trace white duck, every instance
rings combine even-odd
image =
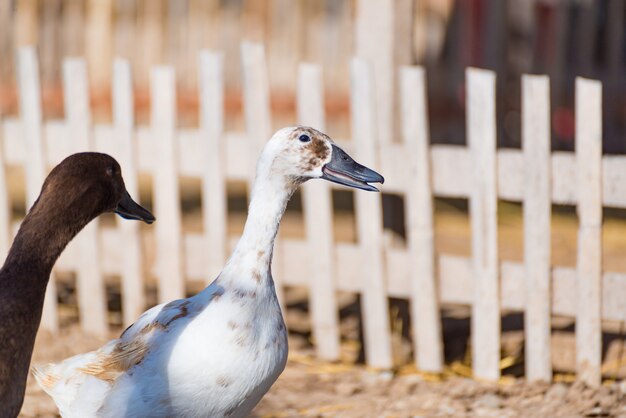
[[[287,334],[275,291],[270,269],[274,242],[282,214],[290,197],[300,184],[311,178],[322,178],[345,185],[372,191],[378,190],[368,183],[385,181],[379,174],[357,163],[322,133],[309,127],[289,127],[277,131],[266,145],[259,160],[247,221],[241,238],[218,278],[197,295],[154,307],[146,312],[117,339],[111,341],[96,351],[72,357],[59,364],[34,370],[35,377],[43,389],[53,398],[63,417],[245,417],[253,409],[284,369],[287,358]]]

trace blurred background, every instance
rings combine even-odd
[[[263,41],[268,54],[273,114],[277,121],[293,118],[295,104],[294,93],[297,64],[303,60],[323,65],[330,130],[347,129],[349,83],[348,72],[349,58],[368,48],[367,32],[378,33],[376,28],[358,28],[355,22],[359,9],[355,0],[2,0],[0,6],[0,115],[15,114],[17,107],[15,87],[15,47],[35,44],[39,49],[45,117],[56,117],[62,114],[61,60],[69,56],[85,57],[88,64],[92,104],[96,121],[110,118],[110,86],[112,57],[129,59],[133,70],[139,121],[147,117],[149,69],[156,64],[169,64],[176,67],[180,125],[197,124],[197,52],[206,48],[225,52],[227,82],[226,103],[228,128],[240,124],[241,100],[239,45],[242,40]],[[395,65],[418,64],[427,67],[432,141],[436,143],[464,143],[464,69],[470,65],[497,71],[498,144],[505,147],[520,147],[520,74],[525,73],[549,74],[551,80],[553,143],[555,149],[572,150],[574,133],[573,82],[575,75],[603,81],[604,149],[608,153],[625,152],[626,82],[623,77],[626,58],[625,6],[623,0],[397,0],[394,5],[393,39],[379,41],[392,43],[391,55],[380,60],[392,60]]]
[[[117,56],[129,61],[132,73],[136,127],[150,126],[150,70],[157,65],[171,65],[176,72],[177,130],[199,127],[198,53],[207,49],[224,53],[225,79],[225,132],[246,131],[242,79],[241,41],[264,43],[269,75],[272,129],[295,123],[298,65],[303,62],[319,64],[323,70],[326,130],[333,138],[348,142],[351,136],[350,59],[356,55],[373,63],[379,110],[381,143],[400,144],[398,66],[419,64],[426,69],[430,139],[433,144],[466,145],[466,67],[473,66],[496,72],[497,147],[521,148],[521,74],[547,74],[550,78],[550,116],[552,151],[575,151],[574,83],[577,75],[602,82],[602,125],[604,154],[626,154],[626,0],[0,0],[0,121],[13,121],[19,114],[16,49],[35,45],[39,61],[44,121],[64,119],[63,60],[69,56],[86,59],[93,125],[112,124],[111,97],[112,62]],[[562,416],[604,416],[625,414],[626,345],[624,320],[603,323],[603,373],[605,386],[597,390],[568,384],[575,380],[575,320],[571,317],[552,317],[552,361],[556,386],[524,384],[524,323],[521,311],[502,311],[501,381],[497,387],[462,379],[471,376],[470,306],[441,304],[445,371],[440,374],[423,373],[415,368],[408,299],[389,297],[394,369],[383,373],[362,367],[366,362],[363,344],[362,299],[354,292],[338,292],[341,346],[340,361],[331,364],[315,359],[308,287],[287,286],[285,293],[292,358],[286,374],[261,405],[258,416],[382,416],[389,407],[397,412],[394,416],[548,416],[558,408]],[[34,361],[53,361],[99,346],[104,339],[84,334],[78,327],[79,315],[75,273],[59,272],[58,294],[61,335],[41,334]],[[472,255],[469,198],[434,198],[436,253],[465,257]],[[576,267],[578,220],[574,205],[552,205],[551,258],[552,266]],[[520,202],[498,201],[498,249],[501,260],[523,262],[523,207]],[[626,274],[626,209],[604,208],[602,263],[604,270]],[[384,249],[407,250],[406,195],[383,190]],[[358,244],[354,192],[333,188],[334,243]],[[181,177],[182,230],[184,234],[202,233],[201,178]],[[234,238],[242,231],[247,205],[247,182],[228,180],[228,236]],[[306,239],[302,194],[296,193],[282,222],[280,238]],[[107,319],[113,337],[123,328],[120,277],[106,277]],[[25,215],[23,168],[10,166],[6,168],[14,221]],[[54,406],[31,384],[25,416],[54,416]],[[156,256],[152,229],[141,227],[145,265],[153,266]],[[154,180],[145,172],[139,174],[141,203],[152,209]],[[145,285],[147,305],[157,303],[158,284],[153,271],[146,269]],[[189,279],[185,290],[190,295],[206,283]],[[102,229],[116,226],[113,216],[103,217]],[[414,403],[401,405],[402,394]]]

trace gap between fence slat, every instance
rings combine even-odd
[[[393,365],[387,293],[384,276],[382,207],[380,194],[356,190],[355,195],[355,205],[357,221],[357,230],[361,255],[360,271],[363,278],[361,293],[361,307],[365,345],[366,361],[372,367],[389,368]],[[362,59],[354,58],[351,63],[351,95],[352,133],[356,146],[356,159],[367,166],[377,168],[377,132],[374,84],[371,65]]]
[[[112,98],[113,127],[116,138],[123,146],[119,147],[120,153],[117,157],[121,166],[126,189],[133,199],[139,200],[137,144],[134,134],[134,99],[131,69],[128,61],[119,58],[114,61],[113,68]],[[124,245],[124,251],[121,269],[122,307],[123,320],[124,326],[129,326],[142,314],[146,307],[143,279],[144,274],[140,230],[140,224],[136,221],[129,221],[117,216],[117,221],[121,232]]]
[[[436,283],[436,265],[435,261],[433,199],[431,182],[428,117],[427,112],[425,70],[420,67],[403,67],[400,74],[401,78],[402,131],[404,144],[407,148],[407,153],[412,156],[409,177],[414,181],[407,192],[407,205],[408,249],[411,261],[410,271],[412,276],[410,281],[412,330],[415,350],[415,361],[418,368],[430,372],[441,372],[443,367],[443,346],[439,305]]]
[[[199,66],[200,122],[200,133],[202,141],[202,152],[205,157],[205,168],[202,174],[202,199],[204,234],[206,238],[207,261],[206,272],[206,279],[209,283],[214,280],[220,272],[227,257],[226,247],[227,233],[227,212],[225,164],[225,149],[223,141],[224,97],[224,73],[223,54],[203,50],[200,54]]]
[[[312,328],[317,354],[321,359],[338,360],[340,355],[338,313],[334,275],[333,209],[330,184],[323,180],[310,180],[303,187],[304,210],[306,233],[310,253],[315,255],[311,257],[310,294]],[[298,76],[298,92],[297,99],[298,123],[324,131],[325,127],[323,73],[319,66],[311,64],[300,64]]]
[[[472,248],[473,270],[475,284],[471,323],[472,335],[472,367],[475,378],[496,381],[500,376],[499,362],[500,358],[500,343],[499,274],[497,240],[497,203],[495,93],[495,74],[491,71],[468,68],[466,72],[467,92],[467,124],[468,144],[472,157],[472,170],[473,188],[470,200],[470,211],[472,235]]]
[[[156,168],[153,172],[153,191],[155,212],[156,258],[157,275],[159,279],[159,302],[166,302],[185,297],[185,281],[183,273],[182,254],[182,236],[180,198],[178,174],[178,143],[176,127],[176,98],[175,75],[174,71],[171,67],[162,66],[151,69],[151,126],[156,148]]]
[[[579,220],[577,264],[577,282],[578,288],[576,324],[576,347],[577,379],[593,386],[598,386],[601,382],[601,344],[602,335],[601,324],[602,242],[602,200],[601,196],[602,184],[602,167],[601,163],[602,153],[602,95],[600,82],[578,77],[576,81],[576,155],[578,202],[577,209]]]
[[[526,283],[526,301],[524,321],[525,339],[525,354],[526,376],[529,381],[552,381],[551,348],[551,270],[550,265],[551,255],[551,233],[550,229],[551,219],[551,163],[549,80],[546,76],[535,76],[523,75],[522,80],[522,119],[523,151],[525,168],[524,185],[524,256]]]

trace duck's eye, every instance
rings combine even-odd
[[[108,166],[106,169],[106,171],[107,175],[112,177],[114,175],[115,171],[115,167],[113,166]]]
[[[310,142],[311,138],[307,135],[305,134],[303,134],[299,136],[299,140],[302,142],[307,143],[305,142]]]

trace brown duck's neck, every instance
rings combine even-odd
[[[0,416],[17,416],[22,405],[34,342],[40,324],[44,298],[52,267],[65,247],[74,236],[90,221],[92,217],[78,216],[70,210],[51,210],[47,207],[45,215],[36,203],[22,223],[0,273],[0,351]]]
[[[90,221],[92,217],[77,216],[68,211],[56,213],[48,211],[42,211],[36,203],[24,219],[10,249],[2,269],[11,271],[12,281],[23,281],[20,272],[28,274],[30,283],[37,278],[42,279],[46,284],[53,266],[63,250],[79,231]]]

